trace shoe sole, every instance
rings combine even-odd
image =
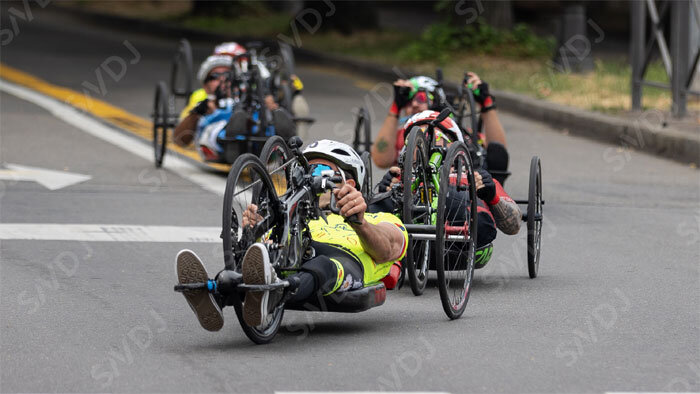
[[[208,331],[219,331],[223,326],[223,316],[221,310],[211,294],[205,290],[189,290],[182,293],[189,305],[196,315],[201,326]],[[176,261],[176,268],[179,284],[194,283],[208,282],[208,275],[206,270],[197,256],[192,252],[188,250],[183,250],[178,255]]]
[[[271,275],[269,268],[269,264],[266,264],[264,256],[259,246],[252,246],[245,254],[242,267],[243,282],[247,284],[264,284],[269,283]],[[269,291],[247,291],[243,308],[243,316],[244,320],[249,326],[254,327],[260,326],[263,323],[264,313],[263,307],[267,305],[269,295]]]

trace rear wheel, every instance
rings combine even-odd
[[[466,146],[460,142],[452,144],[447,151],[440,172],[440,185],[438,197],[438,208],[436,224],[435,260],[438,277],[438,286],[444,311],[450,319],[457,319],[463,314],[469,298],[474,268],[477,231],[477,199],[471,159]]]
[[[161,168],[166,151],[168,130],[170,126],[170,97],[165,82],[161,81],[157,83],[154,102],[153,121],[153,137],[152,142],[154,150],[154,159],[156,168]]]
[[[530,278],[536,278],[538,274],[541,244],[542,212],[542,192],[541,165],[538,157],[534,156],[531,160],[529,182],[528,204],[527,211],[527,233],[528,255],[528,270]]]
[[[462,128],[468,130],[473,134],[478,132],[479,128],[479,120],[475,101],[472,90],[468,88],[459,87],[462,92],[460,96],[460,101],[458,105],[457,117],[458,123]]]
[[[355,126],[353,143],[353,147],[358,153],[365,152],[369,152],[371,149],[371,121],[369,113],[364,107],[359,109]]]
[[[241,272],[241,260],[250,245],[263,236],[270,239],[274,242],[279,235],[276,231],[278,199],[275,187],[264,164],[255,155],[247,153],[240,156],[234,163],[228,176],[225,190],[222,223],[222,234],[225,264],[226,269]],[[248,326],[243,319],[242,310],[244,299],[244,292],[233,297],[233,304],[240,324],[246,335],[255,343],[262,344],[269,342],[273,339],[280,327],[284,311],[282,307],[278,307],[268,315],[263,325],[256,327]],[[258,206],[257,212],[268,225],[260,227],[256,233],[249,228],[244,229],[242,221],[244,211],[251,203]]]
[[[182,39],[179,43],[178,49],[172,63],[171,72],[171,78],[170,82],[171,86],[171,92],[174,96],[179,97],[188,98],[192,92],[192,85],[193,65],[191,45],[187,39]]]
[[[428,147],[423,132],[418,128],[414,128],[409,135],[403,160],[402,183],[404,188],[403,195],[402,221],[407,224],[431,224],[432,206],[434,189],[428,177]],[[432,241],[424,240],[410,240],[407,249],[404,264],[413,294],[417,296],[421,295],[426,287],[428,274]]]

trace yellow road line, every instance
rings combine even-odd
[[[138,116],[100,100],[67,88],[57,86],[4,64],[0,62],[0,78],[29,88],[70,105],[82,111],[104,120],[121,129],[129,132],[148,141],[152,141],[153,125],[151,121]],[[167,148],[203,164],[215,170],[227,172],[230,170],[230,165],[204,162],[193,148],[183,148],[170,142]]]

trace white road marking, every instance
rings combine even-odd
[[[119,147],[135,155],[151,162],[153,161],[153,148],[138,139],[118,131],[66,104],[40,94],[34,91],[0,79],[0,90],[37,105],[45,109],[61,120],[89,134]],[[225,187],[225,178],[204,172],[201,168],[173,154],[169,154],[166,158],[167,164],[167,169],[213,193],[223,196]]]
[[[221,242],[220,235],[221,229],[217,227],[189,227],[167,226],[151,226],[108,224],[59,224],[37,223],[0,223],[0,240],[36,240],[59,241],[127,242],[181,242],[214,243]]]
[[[91,179],[92,177],[88,175],[79,174],[34,167],[6,163],[4,167],[8,168],[4,170],[0,169],[0,180],[27,181],[37,182],[50,190],[56,190]]]

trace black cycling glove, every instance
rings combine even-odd
[[[410,102],[409,96],[411,88],[410,87],[393,85],[394,91],[394,102],[396,106],[399,111],[404,107]]]
[[[477,169],[482,178],[483,187],[477,190],[477,196],[481,199],[488,203],[494,200],[496,193],[496,186],[492,177],[490,173],[484,169]]]
[[[208,99],[205,99],[201,101],[189,112],[192,114],[197,114],[201,116],[207,115],[206,114],[209,108],[208,105]]]
[[[379,193],[387,191],[387,189],[391,188],[393,178],[397,178],[401,175],[397,173],[393,173],[390,169],[383,177],[379,183],[378,185],[379,187]]]
[[[492,109],[496,108],[495,103],[495,98],[491,95],[489,91],[489,87],[488,83],[482,81],[476,88],[474,91],[474,96],[475,100],[481,107],[481,112],[486,112]]]

